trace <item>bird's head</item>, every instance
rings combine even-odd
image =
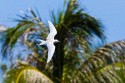
[[[60,41],[56,39],[55,38],[54,43],[56,43],[60,42]]]

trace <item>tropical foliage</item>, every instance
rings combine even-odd
[[[102,47],[92,54],[90,58],[89,58],[83,63],[79,69],[73,73],[75,75],[71,76],[70,80],[68,79],[64,79],[63,82],[65,83],[69,82],[78,83],[84,82],[87,83],[94,83],[92,82],[99,83],[124,83],[125,79],[125,74],[124,76],[125,70],[125,65],[124,61],[125,53],[125,41],[117,41],[119,42],[114,42],[109,44]],[[9,81],[12,80],[14,80],[11,78],[13,78],[12,76],[16,74],[13,74],[13,71],[16,70],[14,71],[18,74],[15,76],[19,76],[20,75],[16,72],[20,72],[19,69],[23,69],[21,70],[23,71],[27,71],[27,69],[31,69],[33,68],[35,72],[28,72],[26,73],[30,73],[30,77],[32,74],[34,75],[38,73],[40,73],[41,72],[35,69],[35,68],[30,66],[25,63],[20,63],[22,64],[17,66],[22,68],[16,69],[11,69],[11,70],[7,72],[7,76],[8,74],[10,77],[11,79]],[[31,78],[29,79],[31,80],[36,80],[40,77],[37,75],[39,77],[33,78],[35,79]],[[24,79],[28,81],[29,78],[27,77],[25,77],[26,72],[25,73],[23,77],[28,79]],[[45,79],[41,75],[42,78],[40,79],[44,79],[44,80],[49,79],[46,77]],[[4,79],[7,80],[8,82],[9,77],[8,77]],[[17,80],[17,79],[13,79],[15,80]],[[41,81],[37,82],[40,83],[40,82]],[[22,80],[21,77],[20,79]],[[25,82],[28,83],[29,83],[29,82]],[[36,82],[31,82],[34,83]]]
[[[29,66],[29,65],[25,63],[19,62],[18,65],[18,67],[14,69],[8,70],[6,74],[4,82],[7,83],[11,83],[9,82],[14,83],[53,83],[51,80],[42,73],[35,68],[31,66]]]
[[[94,39],[99,39],[104,43],[105,41],[104,28],[100,22],[100,21],[91,16],[84,12],[84,11],[79,5],[78,1],[76,0],[65,0],[65,7],[63,7],[62,11],[59,11],[56,15],[56,12],[52,12],[52,21],[54,24],[57,30],[58,34],[56,35],[56,39],[60,40],[61,42],[57,44],[55,44],[56,46],[56,50],[52,60],[49,64],[46,64],[47,54],[47,50],[46,46],[39,46],[38,40],[35,39],[45,39],[48,33],[48,26],[44,26],[46,25],[42,20],[37,10],[35,11],[31,9],[27,13],[22,15],[18,15],[19,19],[15,19],[13,20],[19,23],[14,27],[8,29],[4,32],[0,34],[2,34],[1,39],[2,47],[1,51],[3,56],[6,60],[10,60],[11,64],[11,67],[9,64],[9,70],[6,72],[4,80],[5,83],[37,83],[44,82],[49,83],[53,82],[51,80],[56,83],[71,83],[69,82],[76,83],[83,83],[81,82],[90,83],[113,83],[124,82],[125,78],[124,74],[124,55],[125,41],[121,41],[109,44],[99,49],[93,53],[93,47],[95,46]],[[18,62],[15,60],[18,60],[22,62]]]
[[[93,83],[93,82],[96,83],[124,83],[125,77],[124,72],[125,74],[125,64],[124,60],[125,56],[125,41],[119,41],[117,42],[111,43],[102,47],[92,54],[91,57],[88,58],[82,65],[74,75],[75,76],[79,76],[74,78],[73,77],[73,82],[78,82]],[[82,79],[82,80],[79,79],[83,78]]]

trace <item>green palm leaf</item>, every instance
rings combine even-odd
[[[9,54],[10,52],[15,45],[19,37],[24,33],[25,33],[26,30],[30,28],[32,28],[33,24],[31,23],[27,24],[20,24],[15,28],[10,28],[5,31],[5,33],[3,33],[2,37],[3,35],[2,40],[3,41],[2,44],[3,42],[2,47],[3,47],[2,52],[5,57],[7,55],[7,51]]]
[[[48,77],[34,67],[31,66],[23,63],[22,62],[19,66],[13,69],[8,70],[5,75],[4,82],[5,83],[53,83]]]
[[[38,15],[38,18],[37,15],[32,9],[29,11],[31,15],[25,14],[21,16],[22,15],[16,15],[21,18],[19,19],[14,19],[14,21],[18,22],[17,26],[12,28],[8,28],[5,32],[1,33],[2,35],[1,40],[2,44],[2,48],[3,48],[1,51],[3,56],[6,57],[6,55],[9,55],[11,51],[14,47],[17,42],[17,41],[21,36],[25,36],[25,33],[30,32],[32,32],[29,30],[35,30],[36,27],[43,27],[43,25],[41,21],[41,19]],[[43,30],[45,30],[44,28]],[[21,41],[23,41],[22,39]]]
[[[125,41],[117,41],[119,42],[114,42],[104,46],[103,47],[99,49],[84,62],[83,63],[74,73],[74,74],[73,78],[70,78],[73,82],[78,81],[76,82],[80,81],[92,83],[94,82],[99,83],[124,83],[125,78],[124,74],[125,70],[124,60],[125,54]]]

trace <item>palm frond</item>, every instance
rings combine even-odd
[[[104,28],[101,23],[101,22],[96,19],[93,17],[84,12],[85,11],[81,8],[80,8],[78,3],[77,0],[70,0],[70,2],[69,2],[67,11],[65,12],[64,23],[69,23],[67,27],[71,27],[72,28],[71,30],[76,33],[81,31],[82,32],[80,36],[82,36],[82,33],[84,38],[86,36],[87,38],[87,34],[89,36],[90,34],[90,37],[95,35],[103,40],[104,38],[105,40],[104,32]],[[70,20],[70,22],[66,22],[69,20]],[[70,8],[71,7],[73,8]]]
[[[18,39],[22,36],[26,36],[28,34],[24,34],[26,33],[32,29],[35,28],[39,27],[43,27],[44,26],[41,21],[41,18],[38,16],[37,15],[32,9],[30,9],[30,13],[31,15],[26,14],[22,15],[16,15],[21,19],[13,19],[18,22],[17,26],[12,28],[7,29],[4,33],[2,33],[1,39],[2,43],[2,47],[3,49],[1,51],[3,56],[5,57],[9,54],[10,54],[11,51],[14,47]],[[43,32],[45,32],[44,30]]]
[[[34,67],[31,66],[23,63],[22,62],[19,66],[13,69],[8,70],[5,75],[4,79],[4,83],[53,83],[48,77]]]
[[[110,82],[117,83],[124,83],[124,79],[125,79],[123,74],[122,73],[124,73],[124,67],[125,69],[124,65],[125,67],[124,63],[125,55],[125,42],[124,40],[122,41],[114,42],[104,46],[96,51],[91,57],[90,55],[90,58],[83,63],[77,70],[74,74],[74,81],[78,81],[78,80],[82,79],[82,81],[91,83],[95,82],[98,83],[102,82],[105,83],[109,82],[110,83]],[[121,79],[121,73],[123,76]],[[78,76],[79,78],[75,77]]]
[[[2,36],[4,37],[2,37],[2,41],[5,41],[3,42],[2,43],[2,49],[3,47],[2,52],[3,56],[6,57],[7,53],[11,53],[10,52],[15,45],[20,36],[24,33],[27,29],[32,28],[33,24],[31,23],[26,24],[28,23],[24,24],[20,24],[15,28],[10,28],[5,31]]]

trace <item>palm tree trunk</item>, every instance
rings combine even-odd
[[[53,68],[53,79],[55,83],[61,83],[62,81],[63,68],[64,62],[64,54],[65,56],[64,51],[64,47],[65,43],[64,45],[65,41],[64,41],[66,37],[66,34],[62,31],[66,31],[63,29],[64,30],[61,29],[56,37],[56,39],[57,39],[61,42],[54,45],[56,45],[56,49],[55,56],[53,58],[54,67]],[[62,32],[63,32],[63,33],[62,34]]]
[[[53,76],[54,80],[53,78],[54,82],[59,83],[61,83],[63,71],[63,66],[64,54],[63,47],[64,49],[63,45],[59,44],[60,45],[56,45],[56,47],[57,53],[56,51],[54,59],[53,63],[54,62],[53,72]]]

